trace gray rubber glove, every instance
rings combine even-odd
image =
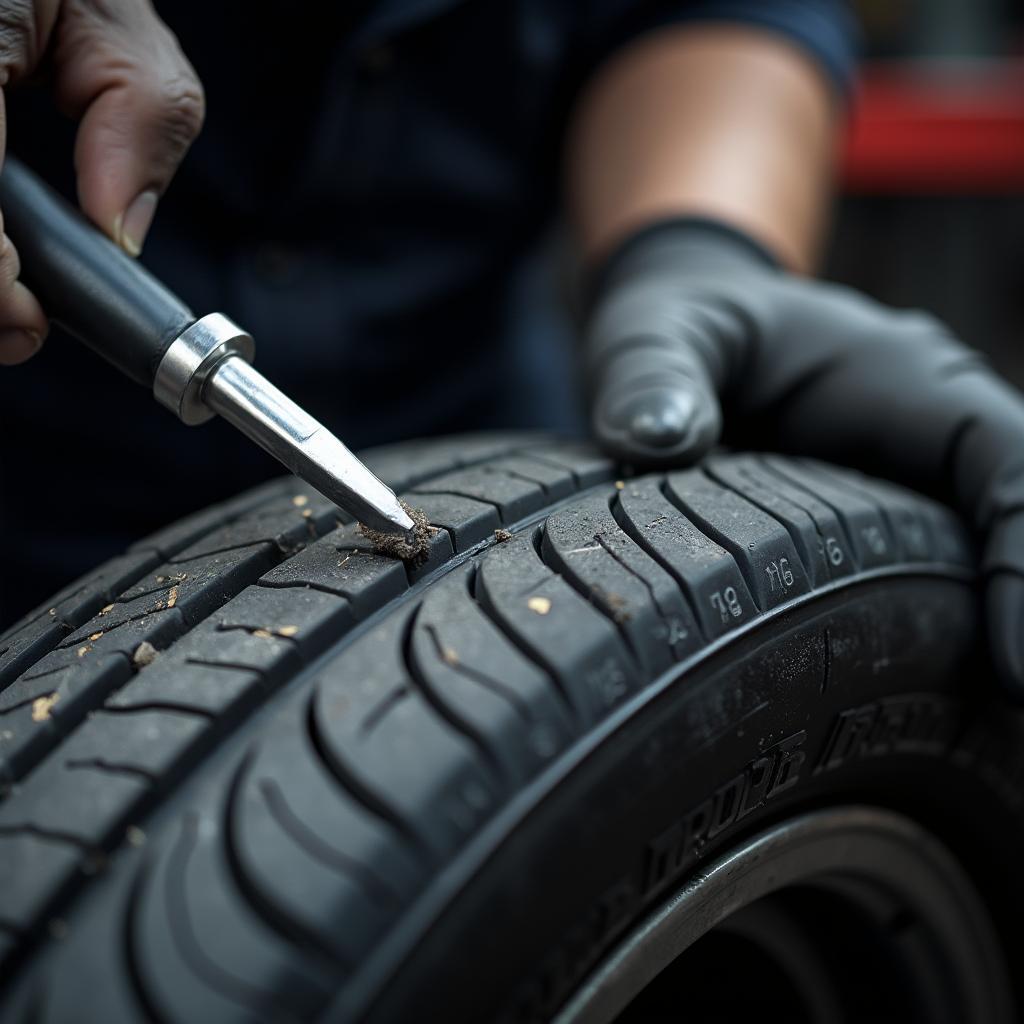
[[[615,253],[596,279],[585,341],[586,372],[594,434],[616,458],[641,466],[677,466],[696,460],[721,438],[732,446],[814,456],[857,467],[931,493],[951,503],[972,524],[982,541],[988,622],[994,664],[1009,694],[1024,702],[1024,396],[993,373],[980,355],[956,340],[941,323],[926,314],[890,310],[849,289],[795,277],[778,269],[754,242],[722,226],[699,220],[669,221],[636,235]]]

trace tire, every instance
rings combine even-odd
[[[0,638],[0,957],[2,1021],[467,1021],[610,1020],[622,1008],[691,1006],[693,1020],[729,1020],[745,998],[759,999],[758,1020],[819,1019],[843,990],[848,1020],[1013,1020],[1016,999],[1002,961],[1023,939],[1024,716],[997,701],[976,645],[978,607],[971,549],[947,510],[904,490],[814,462],[755,455],[717,455],[691,471],[618,479],[615,466],[587,447],[531,435],[492,435],[409,443],[367,453],[367,462],[437,526],[426,563],[414,568],[378,555],[334,507],[290,477],[168,527],[58,595]],[[742,974],[708,988],[723,964],[707,943],[759,933],[767,959],[829,962],[800,999],[819,1015],[770,1010],[762,958],[733,960]]]

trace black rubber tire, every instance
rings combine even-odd
[[[720,455],[689,471],[616,481],[616,468],[589,448],[535,436],[495,435],[412,443],[368,453],[367,462],[438,526],[427,562],[416,569],[374,554],[353,525],[338,525],[336,510],[294,479],[281,480],[163,530],[59,595],[0,638],[0,771],[7,784],[0,806],[0,1019],[14,1021],[547,1020],[617,937],[708,859],[787,814],[849,802],[892,808],[923,824],[950,848],[976,881],[1007,949],[1019,948],[1024,917],[1024,717],[996,699],[977,651],[977,600],[972,556],[955,520],[941,507],[898,488],[815,463],[766,456]]]

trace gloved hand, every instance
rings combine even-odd
[[[155,14],[149,0],[0,0],[0,87],[5,91],[32,72],[45,56],[49,59],[54,97],[61,110],[80,121],[75,153],[79,198],[84,212],[117,243],[133,255],[138,255],[159,199],[203,121],[203,92],[194,71],[181,52],[175,38]],[[20,363],[37,351],[47,330],[47,319],[35,298],[18,280],[19,256],[5,234],[0,237],[0,364]],[[0,94],[0,158],[6,149],[6,127],[2,116],[4,96]]]
[[[956,340],[940,322],[922,313],[892,311],[849,289],[799,278],[779,270],[755,243],[721,225],[685,218],[645,230],[619,248],[596,278],[585,342],[586,370],[593,429],[602,446],[621,460],[647,466],[678,466],[698,460],[723,434],[728,444],[819,457],[871,471],[947,499],[974,526],[983,542],[987,614],[994,663],[1005,687],[1017,700],[1024,700],[1024,397],[987,367],[982,357]]]

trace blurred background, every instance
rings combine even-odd
[[[941,317],[964,339],[987,353],[997,369],[1024,387],[1024,0],[854,0],[865,33],[863,80],[841,165],[835,221],[824,269],[827,276],[859,288],[891,306],[927,308]],[[156,528],[276,473],[278,468],[225,424],[212,424],[189,441],[189,476],[168,475],[164,467],[182,463],[185,433],[150,398],[82,349],[52,344],[6,384],[0,403],[0,491],[29,497],[0,507],[0,535],[19,536],[0,558],[0,629],[65,584]],[[317,302],[303,302],[307,281],[298,244],[276,244],[273,224],[264,235],[246,236],[226,256],[211,248],[205,266],[221,268],[203,278],[205,293],[187,296],[196,308],[217,309],[230,288],[261,312],[260,366],[273,380],[291,359],[287,339],[297,336],[335,345]],[[565,303],[567,269],[555,230],[550,262],[537,261],[506,310],[518,321],[512,331],[535,349],[529,385],[536,395],[556,390],[555,403],[568,429],[584,424],[578,395],[564,394],[560,381],[572,380],[573,348]],[[339,387],[349,422],[364,431],[342,434],[355,447],[386,436],[391,425],[369,389]],[[35,106],[11,104],[6,114],[29,162],[31,147],[70,146],[70,125],[61,134],[40,128]],[[158,274],[180,262],[182,231],[170,205],[158,221],[146,254]],[[61,423],[40,430],[25,445],[16,424],[33,421],[38,396],[74,403],[77,427],[71,435]],[[394,386],[422,403],[457,408],[449,392],[430,396],[417,386],[415,365]],[[110,435],[139,449],[132,457],[107,458]],[[479,413],[507,426],[507,410],[488,407]],[[199,29],[185,50],[204,41]],[[76,466],[69,489],[66,465]],[[283,338],[277,350],[265,339]]]
[[[826,265],[826,274],[898,307],[925,307],[947,321],[961,337],[987,353],[995,366],[1024,388],[1024,2],[1004,0],[860,0],[855,4],[864,27],[865,50],[858,109],[843,159],[840,199]]]

